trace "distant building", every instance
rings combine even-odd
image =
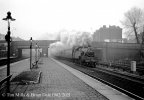
[[[112,26],[106,27],[106,25],[102,25],[104,26],[102,27],[98,30],[95,31],[93,35],[93,39],[94,41],[103,42],[103,41],[110,42],[121,42],[122,40],[122,28],[121,28],[118,26]]]

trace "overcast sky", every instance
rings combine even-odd
[[[17,20],[11,23],[11,28],[12,36],[18,36],[24,39],[30,39],[31,36],[35,39],[44,38],[48,39],[52,38],[52,37],[54,33],[52,32],[57,32],[64,29],[69,30],[90,31],[94,31],[104,25],[116,25],[122,27],[120,21],[123,20],[124,14],[124,13],[130,9],[135,6],[144,9],[144,0],[0,0],[0,19],[6,17],[7,12],[11,10],[12,16],[12,17],[16,19]],[[5,34],[6,34],[7,30],[7,22],[0,20],[0,33]]]

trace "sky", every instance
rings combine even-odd
[[[0,0],[0,19],[5,18],[7,14],[8,11],[11,11],[12,15],[12,17],[16,19],[15,21],[11,22],[11,36],[19,37],[28,40],[29,40],[31,36],[34,39],[52,39],[56,36],[58,31],[65,30],[71,31],[72,30],[93,32],[98,29],[104,25],[114,25],[122,27],[120,20],[121,21],[122,21],[124,17],[124,13],[131,9],[133,7],[138,7],[144,9],[144,0]],[[2,20],[0,20],[0,33],[5,34],[7,33],[7,22]]]

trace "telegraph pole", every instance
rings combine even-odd
[[[32,36],[30,39],[30,70],[32,67]]]

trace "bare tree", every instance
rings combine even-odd
[[[143,21],[144,15],[144,11],[143,13],[142,9],[134,7],[135,8],[130,9],[129,11],[125,13],[125,20],[123,21],[122,22],[123,25],[126,30],[126,34],[127,32],[129,34],[134,33],[134,35],[136,39],[137,43],[141,43],[140,42],[138,35],[139,34],[141,33],[143,24],[144,24],[144,19]]]

